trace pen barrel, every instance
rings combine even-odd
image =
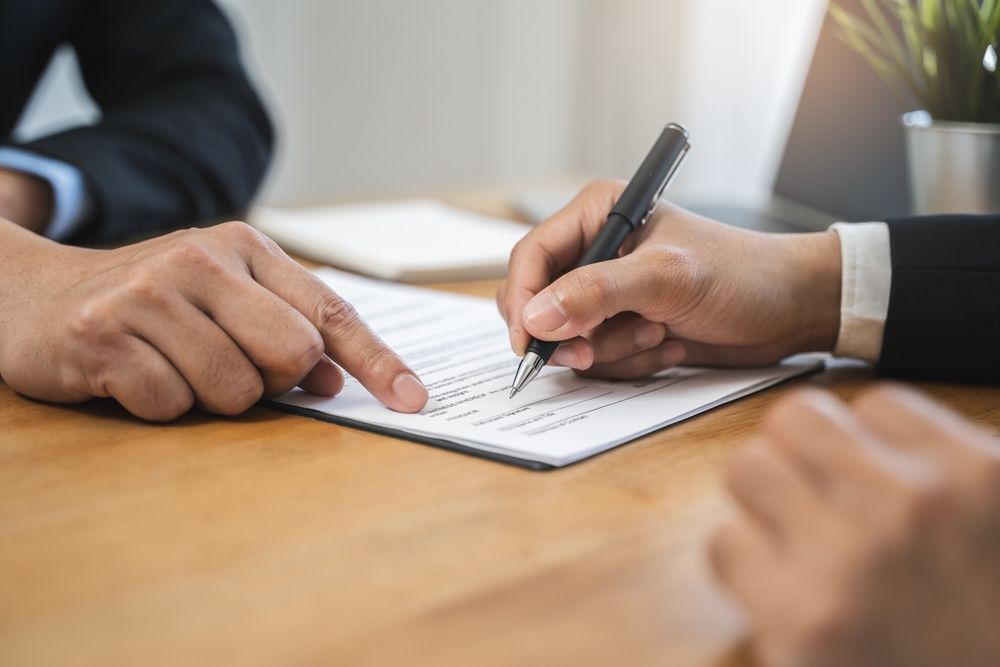
[[[611,214],[617,214],[629,221],[634,228],[640,226],[649,212],[651,202],[658,200],[679,164],[681,157],[689,148],[689,135],[681,125],[671,124],[666,127],[613,208]]]
[[[612,212],[598,234],[594,241],[579,261],[577,268],[611,260],[617,258],[620,248],[628,236],[635,230],[632,222],[617,213]]]

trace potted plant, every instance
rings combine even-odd
[[[1000,212],[1000,67],[997,60],[1000,49],[1000,0],[862,0],[863,15],[853,14],[834,3],[829,8],[840,29],[841,38],[864,57],[886,83],[923,106],[921,110],[903,115],[915,212],[922,214],[966,212],[975,213]]]

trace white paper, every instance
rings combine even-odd
[[[334,398],[316,397],[295,389],[277,402],[317,411],[326,415],[425,438],[431,438],[531,462],[562,467],[786,379],[815,369],[820,363],[813,360],[763,369],[738,370],[674,369],[649,379],[633,382],[606,382],[580,378],[570,370],[548,367],[515,399],[508,399],[511,383],[519,361],[510,349],[506,327],[491,300],[380,282],[324,268],[316,273],[355,306],[380,336],[401,355],[428,387],[431,399],[420,415],[397,414],[381,405],[355,380],[349,377],[342,393]]]
[[[397,202],[286,210],[257,209],[250,218],[251,223],[286,249],[297,254],[378,278],[407,282],[437,282],[503,277],[512,248],[530,229],[525,225],[478,214],[431,200],[412,200]]]

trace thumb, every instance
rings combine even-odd
[[[635,262],[632,255],[579,268],[564,275],[531,299],[525,306],[522,319],[525,329],[538,340],[564,341],[586,333],[618,313],[647,310],[657,295],[653,282],[640,279],[641,272],[633,271]]]

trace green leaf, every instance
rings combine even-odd
[[[990,44],[1000,49],[1000,0],[861,0],[865,16],[861,17],[850,13],[834,2],[830,3],[829,10],[838,27],[838,36],[850,47],[866,59],[877,74],[896,91],[909,90],[934,117],[940,120],[1000,123],[1000,69],[991,73],[982,62]]]

